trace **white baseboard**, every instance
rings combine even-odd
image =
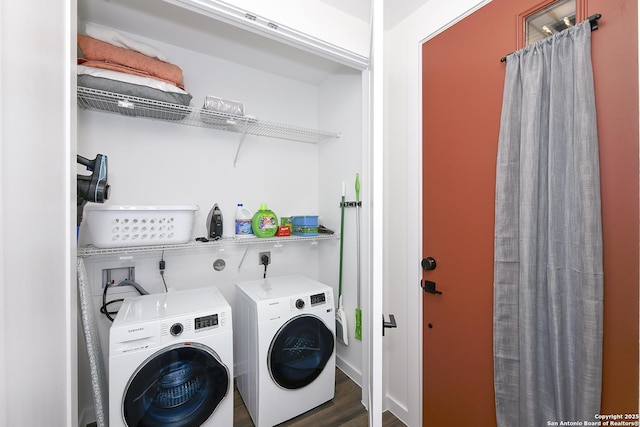
[[[407,426],[409,425],[409,415],[408,408],[404,405],[401,404],[391,396],[387,395],[385,401],[386,399],[385,405],[387,410],[391,412],[394,415]]]
[[[338,355],[336,355],[336,366],[341,370],[359,386],[362,387],[362,373],[358,370],[352,365],[347,362]]]

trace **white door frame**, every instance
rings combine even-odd
[[[369,80],[370,114],[368,121],[370,130],[371,152],[370,164],[372,212],[371,223],[371,286],[368,322],[370,334],[368,334],[369,344],[365,349],[363,360],[363,368],[368,369],[368,385],[363,380],[363,401],[368,409],[370,427],[381,427],[383,407],[383,340],[382,331],[383,295],[384,215],[384,164],[383,160],[384,150],[384,63],[383,59],[384,43],[383,0],[372,0],[372,31]]]

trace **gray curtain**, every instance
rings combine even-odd
[[[494,379],[498,427],[546,426],[549,421],[593,421],[600,408],[601,386],[603,274],[598,145],[591,54],[591,32],[587,21],[507,56],[506,71],[497,163],[494,284]]]

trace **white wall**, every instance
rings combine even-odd
[[[72,153],[73,130],[75,106],[68,105],[72,86],[70,55],[72,28],[70,11],[75,9],[75,1],[55,1],[36,0],[28,2],[0,2],[0,51],[2,55],[0,71],[1,174],[0,285],[0,426],[36,425],[77,426],[76,405],[76,297],[72,269],[75,247],[75,219],[71,214],[76,189],[69,176]]]
[[[329,129],[340,127],[341,131],[341,138],[321,144],[319,154],[320,176],[319,195],[320,206],[326,207],[324,218],[328,224],[334,224],[337,232],[340,228],[340,210],[339,206],[343,181],[346,188],[346,201],[355,201],[355,174],[360,173],[362,182],[360,200],[369,200],[370,184],[366,182],[367,170],[363,154],[366,150],[362,136],[362,116],[353,112],[362,111],[363,105],[360,73],[354,74],[340,74],[333,76],[320,86],[320,115],[323,126]],[[345,220],[343,240],[343,300],[346,313],[348,317],[349,341],[348,347],[338,341],[337,363],[339,367],[359,384],[362,384],[363,342],[354,338],[354,318],[357,299],[356,244],[357,246],[356,210],[348,207],[345,211]],[[339,245],[322,245],[324,251],[320,260],[320,276],[322,281],[337,285],[339,280]],[[360,209],[361,221],[361,287],[367,287],[370,282],[369,269],[365,250],[371,242],[364,228],[369,222],[369,210],[366,204]]]
[[[421,112],[421,43],[454,23],[486,1],[468,0],[452,2],[444,0],[429,0],[426,4],[387,32],[385,51],[386,76],[385,85],[387,132],[385,158],[386,175],[385,207],[387,250],[385,254],[385,312],[396,314],[399,329],[390,331],[385,339],[386,395],[388,408],[409,426],[421,426],[421,382],[422,344],[421,311],[422,291],[419,285],[421,276],[420,262],[422,258],[422,229]]]

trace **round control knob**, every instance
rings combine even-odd
[[[180,323],[176,323],[171,326],[170,331],[171,335],[176,336],[178,336],[183,332],[184,328],[182,324]]]
[[[304,300],[300,299],[298,299],[295,304],[296,308],[300,309],[304,308],[305,304]]]

